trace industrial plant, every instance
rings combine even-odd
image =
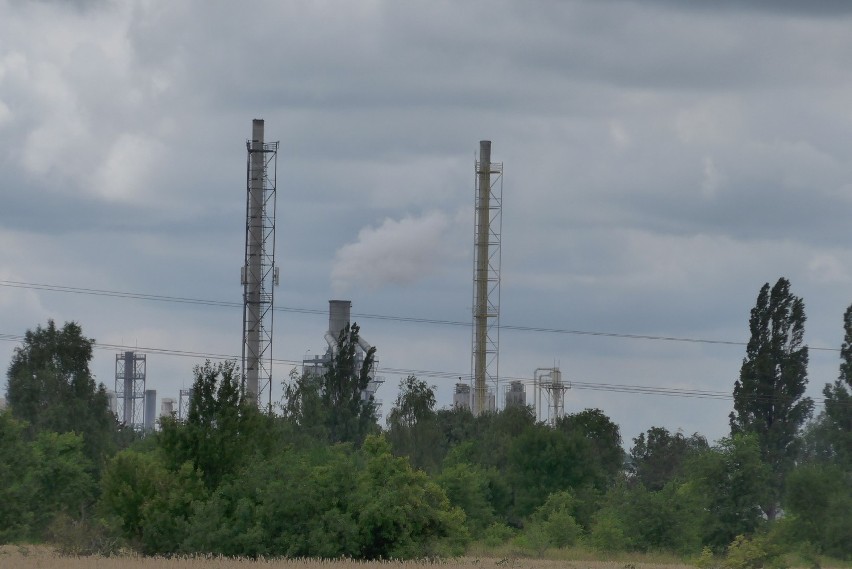
[[[350,318],[351,312],[351,300],[329,300],[329,313],[328,328],[324,335],[324,339],[328,347],[322,355],[316,354],[311,358],[304,358],[302,365],[302,371],[303,375],[321,376],[325,374],[338,349],[338,339],[346,327],[351,324]],[[369,373],[370,379],[367,389],[362,392],[361,397],[362,401],[374,401],[378,408],[381,402],[375,396],[378,389],[385,380],[375,374],[378,362],[374,361]],[[372,346],[359,334],[355,354],[355,368],[360,370],[367,354]]]
[[[571,383],[563,382],[559,367],[535,369],[532,380],[513,379],[501,386],[499,370],[503,164],[491,160],[492,141],[482,140],[479,144],[479,157],[474,163],[474,207],[471,366],[468,382],[460,377],[453,394],[452,407],[470,410],[475,415],[497,411],[500,407],[533,406],[538,420],[553,424],[564,415],[565,394]],[[247,139],[245,241],[245,254],[240,273],[243,292],[242,346],[240,371],[242,390],[263,410],[272,412],[272,364],[274,289],[279,283],[279,270],[275,263],[275,239],[278,142],[265,142],[264,120],[256,119],[252,121],[251,139]],[[145,389],[147,360],[145,355],[128,351],[116,356],[115,389],[110,395],[110,405],[120,422],[137,430],[155,429],[156,391]],[[339,335],[350,323],[352,300],[329,300],[327,328],[323,335],[324,349],[302,360],[301,374],[320,376],[326,373],[337,349]],[[177,398],[162,398],[159,415],[186,420],[193,392],[185,388],[179,390]],[[375,397],[384,380],[375,373],[378,366],[374,361],[368,388],[362,394],[362,400],[382,403]],[[372,346],[360,335],[356,347],[356,365],[361,365]]]

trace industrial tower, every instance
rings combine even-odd
[[[475,164],[475,205],[473,309],[472,370],[474,387],[473,400],[473,411],[476,416],[490,410],[488,389],[492,385],[495,394],[499,392],[498,360],[499,356],[499,320],[502,206],[502,163],[491,163],[491,142],[483,139],[480,143],[480,159]]]
[[[120,422],[126,426],[138,430],[152,430],[155,418],[156,390],[146,390],[146,356],[132,351],[127,351],[123,353],[116,354],[115,377],[115,412]]]
[[[550,368],[537,368],[534,372],[534,399],[536,410],[536,419],[545,421],[552,426],[556,426],[558,420],[564,416],[565,412],[564,406],[565,392],[571,388],[571,383],[562,382],[561,370],[557,367]],[[543,392],[547,398],[546,407],[542,405],[542,396]]]
[[[264,120],[254,119],[252,125],[252,137],[247,142],[247,189],[245,259],[241,272],[241,279],[244,290],[242,366],[242,384],[246,397],[256,401],[259,406],[263,406],[265,395],[267,408],[271,414],[271,380],[273,317],[273,291],[278,282],[278,269],[274,266],[276,186],[278,142],[264,143]]]

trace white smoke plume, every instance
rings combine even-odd
[[[360,285],[375,289],[388,285],[408,285],[432,274],[440,268],[441,262],[452,256],[447,236],[453,221],[443,212],[432,211],[420,217],[407,216],[399,220],[387,218],[376,228],[369,226],[360,230],[356,241],[345,245],[336,252],[335,260],[331,273],[332,285],[335,291],[341,293],[353,286]]]

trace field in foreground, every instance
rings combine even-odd
[[[388,569],[435,569],[439,566],[448,569],[460,568],[471,569],[695,569],[691,566],[683,564],[658,564],[592,561],[566,561],[529,559],[467,558],[437,562],[419,561],[395,562],[365,562],[345,560],[323,561],[309,559],[271,560],[248,560],[221,558],[179,558],[171,559],[129,556],[106,557],[60,557],[47,548],[36,546],[0,546],[0,566],[4,569],[176,569],[249,569],[256,567],[265,567],[285,569]]]

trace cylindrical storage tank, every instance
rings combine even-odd
[[[471,399],[470,386],[465,383],[456,383],[455,390],[453,397],[453,407],[456,408],[471,409]]]
[[[145,407],[144,414],[144,431],[153,431],[155,426],[156,414],[156,390],[145,390],[144,407]]]
[[[347,300],[329,300],[329,326],[328,331],[336,340],[339,336],[340,332],[350,323],[351,301]]]
[[[509,388],[505,395],[505,403],[507,407],[516,406],[526,406],[526,395],[524,386],[521,381],[511,381]]]

